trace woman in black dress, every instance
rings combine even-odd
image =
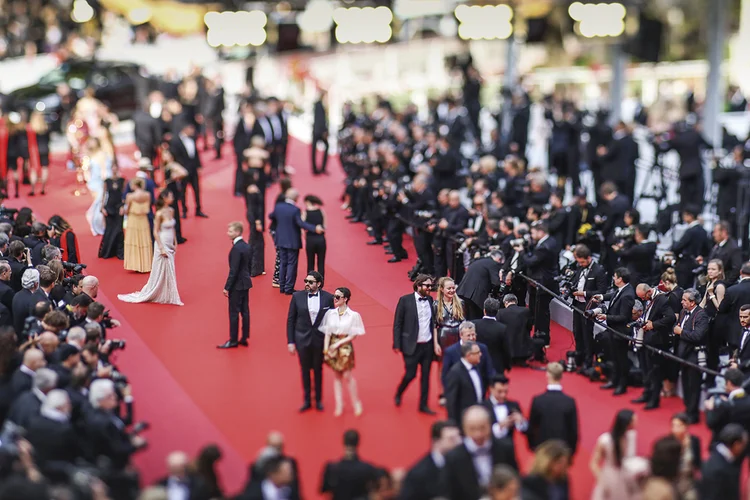
[[[728,313],[719,313],[719,307],[724,298],[727,287],[725,281],[725,276],[723,262],[719,259],[713,259],[707,265],[707,282],[700,305],[704,310],[710,319],[708,342],[706,353],[707,367],[713,370],[717,370],[721,348],[728,343],[735,345],[739,343],[739,339],[735,340],[727,338],[727,333],[730,329]],[[706,379],[707,387],[714,386],[715,377],[707,375]]]
[[[116,257],[122,261],[124,258],[124,244],[123,215],[121,211],[123,206],[123,194],[125,186],[125,180],[119,176],[119,169],[116,165],[112,165],[112,177],[105,180],[104,198],[102,202],[102,212],[105,218],[105,231],[101,241],[98,256],[104,259]]]
[[[325,276],[325,266],[326,244],[325,235],[312,232],[306,231],[306,238],[305,247],[307,258],[307,271],[317,270],[322,276]],[[321,208],[323,203],[317,196],[309,195],[304,198],[306,208],[301,218],[312,225],[326,227],[326,218],[325,214]],[[316,265],[316,257],[317,259],[317,268]]]
[[[245,166],[243,176],[246,206],[246,214],[250,230],[249,239],[249,243],[251,250],[251,260],[250,273],[252,278],[260,275],[265,274],[265,264],[264,255],[265,247],[263,234],[264,230],[263,194],[261,188],[263,181],[263,175],[262,168],[252,167]]]

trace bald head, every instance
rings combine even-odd
[[[294,188],[291,188],[286,191],[285,196],[288,199],[295,201],[298,199],[299,195],[298,191]]]
[[[179,451],[171,452],[167,457],[167,466],[170,476],[183,477],[187,474],[187,468],[189,461],[189,457],[185,452]]]
[[[38,338],[37,343],[45,354],[52,354],[56,350],[59,345],[59,337],[55,334],[51,332],[43,332]]]
[[[482,406],[476,405],[467,409],[463,415],[463,430],[465,435],[471,439],[479,446],[484,445],[491,436],[491,427],[490,416],[486,408]]]
[[[642,283],[636,287],[636,292],[637,296],[641,299],[649,299],[650,297],[651,288],[648,284]]]
[[[94,276],[85,276],[81,282],[81,286],[84,293],[95,299],[98,293],[99,280]]]
[[[44,354],[41,350],[37,349],[29,349],[24,352],[23,361],[23,365],[32,370],[35,371],[45,366],[46,364]]]

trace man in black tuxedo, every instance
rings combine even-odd
[[[0,303],[4,305],[9,311],[12,311],[12,303],[15,292],[11,286],[10,283],[12,271],[10,265],[7,261],[0,260]]]
[[[448,418],[454,421],[459,421],[463,413],[467,408],[482,403],[486,390],[486,382],[483,382],[478,367],[481,357],[481,350],[478,344],[472,341],[468,341],[461,344],[461,361],[452,366],[447,375],[445,388],[446,406]]]
[[[466,319],[471,320],[482,318],[483,305],[493,287],[500,286],[500,276],[502,267],[503,255],[500,250],[493,250],[487,258],[478,259],[469,265],[457,288],[456,292],[464,301],[466,308]]]
[[[321,274],[315,271],[310,271],[305,279],[305,290],[293,294],[290,303],[287,321],[287,341],[290,354],[298,354],[302,376],[304,399],[300,412],[305,412],[311,408],[311,382],[310,371],[314,375],[316,409],[322,412],[322,373],[324,334],[318,329],[327,311],[333,309],[333,295],[321,289],[323,285],[323,278]]]
[[[530,312],[528,308],[519,306],[517,297],[513,294],[506,294],[503,298],[503,302],[504,308],[500,309],[496,316],[497,320],[505,326],[507,335],[509,336],[511,358],[513,362],[520,364],[524,364],[529,357],[532,350],[530,344]]]
[[[256,121],[252,106],[248,103],[242,104],[242,115],[235,129],[233,140],[233,147],[236,159],[236,167],[234,187],[234,194],[239,197],[244,196],[242,188],[243,184],[243,172],[242,167],[245,156],[244,151],[251,147],[251,139]]]
[[[450,421],[436,421],[431,427],[431,451],[426,455],[409,470],[402,483],[398,498],[400,500],[432,500],[441,496],[440,483],[441,472],[445,463],[445,455],[461,443],[461,434],[456,424]]]
[[[680,239],[672,245],[671,250],[677,258],[675,269],[678,279],[679,286],[683,288],[688,288],[693,285],[694,277],[692,271],[697,265],[697,257],[707,257],[710,250],[710,244],[708,236],[705,230],[698,219],[700,212],[699,208],[692,205],[687,205],[682,212],[682,221],[687,224],[687,228]]]
[[[480,319],[472,321],[476,327],[476,337],[477,341],[486,345],[491,357],[491,361],[496,372],[500,374],[511,369],[511,349],[509,335],[505,325],[495,319],[500,309],[500,302],[496,299],[490,297],[485,300],[483,310],[484,316]]]
[[[182,498],[190,499],[196,493],[197,487],[203,487],[203,482],[198,476],[191,474],[189,469],[190,463],[190,459],[186,453],[180,451],[176,451],[169,454],[166,460],[168,475],[156,481],[156,485],[161,486],[167,489],[175,492],[175,497],[179,493]]]
[[[700,498],[704,500],[740,499],[740,487],[741,467],[748,441],[748,434],[743,427],[737,424],[729,424],[719,433],[719,441],[716,447],[711,453],[708,460],[704,464],[702,470],[702,479],[699,484]]]
[[[557,294],[559,288],[555,278],[558,274],[559,262],[559,249],[557,243],[548,233],[548,227],[546,221],[538,221],[533,223],[530,232],[534,243],[531,251],[524,251],[523,246],[517,246],[513,248],[520,253],[521,265],[527,275]],[[553,297],[533,286],[529,286],[529,308],[534,321],[534,336],[543,338],[549,345],[550,325],[550,304]]]
[[[731,360],[731,367],[740,369],[746,376],[750,371],[750,303],[741,306],[739,316],[739,321],[741,328],[741,339],[739,343],[740,347],[735,352]]]
[[[724,266],[725,280],[727,284],[732,285],[738,280],[742,263],[742,252],[735,239],[731,237],[730,223],[726,221],[720,221],[713,227],[712,236],[715,244],[709,253],[706,262],[715,259],[721,260]],[[700,265],[703,263],[703,257],[699,257],[696,259]]]
[[[403,394],[411,382],[416,376],[418,366],[421,370],[420,379],[420,392],[419,411],[431,415],[436,414],[428,407],[430,372],[434,356],[441,354],[440,347],[433,335],[434,324],[433,311],[433,300],[430,294],[433,288],[433,280],[429,275],[419,274],[414,282],[414,292],[401,297],[397,305],[394,318],[393,333],[393,349],[396,353],[400,352],[403,356],[405,368],[405,373],[397,389],[395,400],[396,406],[400,406]]]
[[[536,396],[532,399],[531,408],[529,416],[527,436],[530,449],[535,450],[540,444],[552,439],[559,439],[566,443],[571,451],[571,456],[575,455],[579,439],[579,427],[577,407],[575,400],[562,392],[561,382],[564,370],[561,364],[556,362],[547,364],[547,389],[545,393]]]
[[[645,308],[643,318],[645,322],[643,326],[644,333],[643,340],[644,344],[663,350],[668,348],[671,333],[676,319],[669,302],[668,294],[662,292],[657,288],[653,288],[642,282],[636,289],[636,294],[641,301],[648,304]],[[646,403],[645,410],[658,409],[660,402],[660,395],[665,374],[666,363],[663,357],[648,349],[644,349],[642,358],[644,362],[642,368],[644,387],[643,394],[632,402],[639,403]]]
[[[614,284],[617,290],[607,294],[598,294],[593,297],[599,301],[609,301],[607,312],[603,312],[599,309],[596,318],[600,321],[606,321],[608,327],[630,338],[631,332],[627,325],[632,321],[632,313],[635,300],[635,292],[630,283],[630,273],[626,268],[620,267],[614,271],[613,278]],[[613,361],[613,372],[610,381],[600,388],[605,389],[615,389],[614,395],[618,396],[626,393],[627,387],[629,368],[628,352],[629,348],[629,341],[607,330],[602,333],[604,339],[607,358]]]
[[[25,426],[27,438],[34,449],[34,459],[47,479],[53,482],[64,481],[69,478],[69,466],[81,456],[82,452],[79,439],[70,421],[71,411],[70,397],[63,389],[56,389],[48,392],[38,414],[33,416]]]
[[[274,462],[278,459],[282,459],[289,462],[291,469],[291,480],[285,482],[287,486],[288,492],[286,499],[291,500],[300,500],[299,481],[299,467],[296,459],[286,454],[285,449],[284,436],[280,432],[274,431],[267,436],[266,446],[260,452],[256,461],[250,465],[248,479],[245,488],[245,496],[254,491],[258,492],[258,487],[269,478],[269,473],[274,469]],[[250,496],[248,497],[239,497],[243,499],[258,498]]]
[[[462,428],[465,437],[462,443],[456,447],[445,456],[445,463],[442,476],[442,497],[452,500],[478,500],[482,497],[489,482],[493,471],[497,465],[504,464],[518,471],[517,462],[513,446],[505,439],[497,439],[493,437],[490,420],[490,416],[486,408],[477,405],[467,409],[463,415]]]
[[[461,349],[462,345],[467,342],[475,342],[479,345],[481,356],[477,369],[482,382],[482,386],[486,389],[490,381],[496,374],[495,368],[487,346],[483,343],[477,341],[477,335],[475,323],[464,321],[459,326],[459,342],[448,347],[442,353],[442,367],[441,378],[443,387],[447,387],[448,381],[448,375],[454,365],[459,364],[462,358]]]
[[[699,352],[705,350],[708,338],[709,322],[708,316],[698,304],[701,298],[698,292],[693,289],[688,289],[683,294],[681,302],[683,307],[673,331],[679,338],[676,354],[682,359],[691,363],[698,364]],[[693,423],[697,423],[699,419],[699,405],[702,381],[702,372],[686,366],[681,371],[683,396],[687,414]]]
[[[634,244],[626,245],[622,242],[613,246],[613,250],[620,259],[621,265],[631,271],[632,283],[649,283],[652,281],[655,255],[657,248],[657,243],[653,241],[648,241],[649,226],[640,224],[635,226],[633,237]]]
[[[524,432],[528,431],[528,423],[523,416],[519,403],[508,399],[509,385],[509,381],[503,374],[497,374],[491,381],[489,389],[490,397],[481,404],[489,411],[494,435],[498,439],[507,439],[512,444],[515,431]]]
[[[8,421],[12,422],[18,426],[26,429],[32,418],[39,415],[41,407],[47,394],[58,386],[58,375],[54,370],[47,368],[39,368],[35,373],[33,380],[33,385],[30,390],[22,392],[13,402],[7,416]]]
[[[726,291],[725,296],[718,309],[719,313],[728,315],[729,319],[728,330],[728,344],[734,349],[741,348],[742,328],[738,319],[740,314],[741,307],[746,304],[750,304],[750,263],[746,263],[742,265],[740,272],[740,282],[728,287]]]
[[[311,145],[312,171],[313,175],[325,174],[328,158],[329,143],[328,140],[328,122],[327,113],[325,107],[327,96],[326,92],[321,91],[319,98],[314,105],[314,114],[312,141]],[[324,146],[324,152],[321,166],[318,170],[317,163],[317,145],[322,142]]]
[[[377,476],[378,468],[367,462],[360,460],[358,453],[360,438],[359,431],[351,429],[344,432],[343,438],[344,454],[342,460],[335,462],[329,462],[325,464],[320,492],[323,494],[330,493],[332,500],[341,500],[367,497],[368,487]]]
[[[575,246],[574,255],[577,264],[577,268],[571,282],[575,285],[573,305],[580,313],[573,313],[573,330],[575,339],[576,355],[576,364],[585,370],[591,367],[594,353],[593,321],[582,314],[586,309],[587,302],[595,295],[606,293],[608,285],[606,271],[603,265],[593,261],[590,249],[583,244]]]
[[[202,166],[195,139],[195,125],[191,122],[185,121],[179,125],[179,134],[170,141],[170,150],[176,162],[186,169],[188,175],[183,181],[183,201],[182,217],[187,218],[187,187],[191,186],[193,191],[196,207],[195,216],[204,218],[209,217],[202,211],[200,193],[200,183],[199,172],[202,168]]]
[[[147,159],[153,163],[157,155],[157,150],[162,138],[162,134],[160,122],[150,114],[151,100],[144,103],[142,109],[135,112],[133,116],[134,128],[134,138],[136,146],[142,157]]]
[[[725,390],[728,394],[718,405],[712,397],[708,399],[704,402],[706,413],[706,423],[713,433],[712,442],[717,444],[719,434],[723,428],[732,423],[741,425],[746,432],[750,429],[750,399],[743,388],[744,376],[742,372],[735,368],[729,368],[724,374],[724,378],[726,382]]]
[[[10,380],[10,390],[11,398],[14,400],[23,393],[32,389],[34,377],[37,370],[46,366],[46,362],[44,354],[41,350],[32,348],[26,350],[23,354],[23,358],[21,366],[15,370]]]
[[[250,245],[242,239],[243,227],[242,222],[233,222],[228,225],[227,235],[234,242],[229,255],[229,272],[223,292],[229,300],[230,340],[217,347],[222,349],[237,348],[239,344],[248,347],[250,325],[249,298],[249,290],[252,286],[250,271],[251,260],[250,255]],[[242,336],[238,341],[239,323],[240,316],[242,320]]]
[[[38,295],[40,274],[36,269],[29,268],[24,271],[22,279],[22,289],[14,295],[12,306],[13,325],[19,337],[23,331],[26,318],[34,314],[35,307],[38,302],[47,300],[43,299]]]

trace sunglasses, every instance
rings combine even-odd
[[[315,280],[311,280],[305,279],[304,282],[306,284],[314,284],[318,282]]]
[[[339,299],[344,299],[344,295],[334,294],[334,299],[341,300]]]

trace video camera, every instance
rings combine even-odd
[[[0,205],[0,220],[4,219],[11,222],[15,221],[15,218],[18,212],[18,209],[5,207],[4,205]],[[0,191],[0,199],[8,198],[4,192]]]
[[[570,298],[577,284],[573,282],[573,280],[577,263],[573,261],[563,267],[559,275],[553,279],[558,282],[561,296],[566,300]]]
[[[80,274],[83,270],[87,268],[87,264],[78,263],[74,263],[63,261],[62,264],[64,270],[72,276],[72,275],[76,274]]]

